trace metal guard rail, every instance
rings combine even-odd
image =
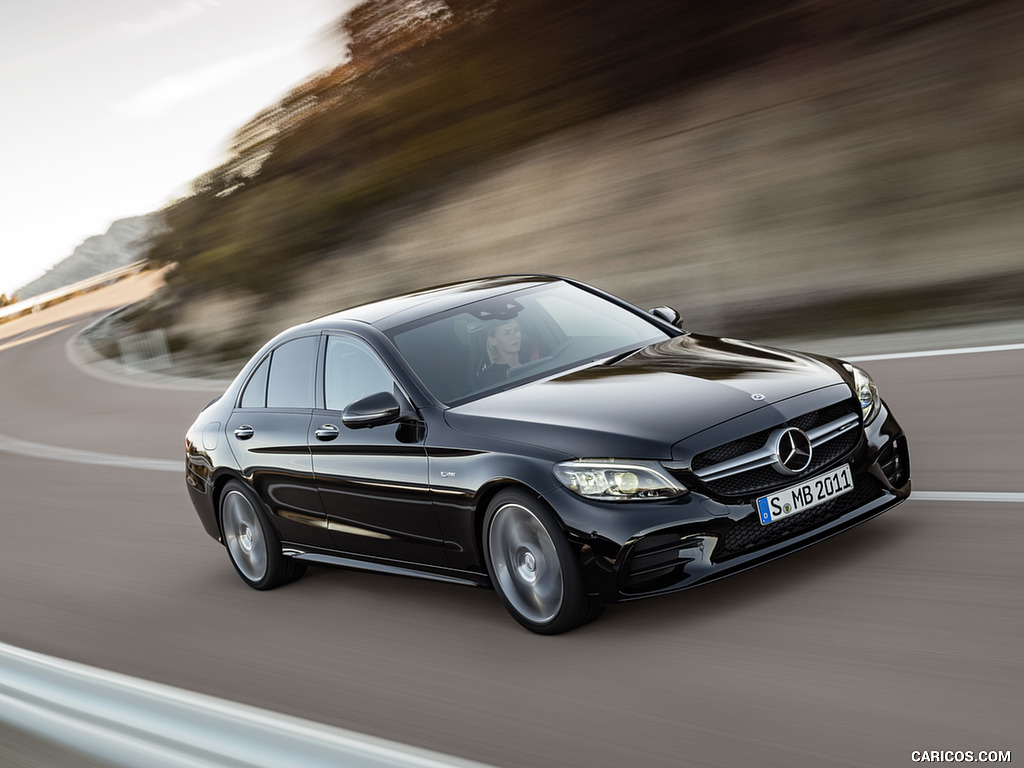
[[[481,764],[394,743],[344,730],[51,657],[0,643],[0,723],[99,763],[120,768],[428,768],[487,768]]]
[[[57,289],[52,290],[36,296],[21,300],[0,308],[0,323],[27,315],[80,294],[89,292],[138,273],[150,266],[150,262],[144,259],[133,263]]]

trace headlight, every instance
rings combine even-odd
[[[845,367],[854,375],[854,391],[860,403],[865,424],[869,423],[879,414],[881,407],[881,402],[878,394],[877,385],[867,373],[858,367],[846,363]]]
[[[559,463],[554,468],[554,474],[562,484],[574,492],[588,499],[608,501],[654,500],[673,498],[686,493],[687,489],[678,483],[657,464],[653,462],[604,460],[578,460]]]

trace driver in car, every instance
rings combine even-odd
[[[522,332],[516,319],[504,322],[493,321],[488,331],[486,342],[486,358],[478,375],[478,384],[485,386],[493,385],[505,379],[509,370],[521,364]]]

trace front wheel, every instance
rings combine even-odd
[[[236,480],[232,480],[225,487],[220,499],[220,516],[224,542],[232,563],[239,575],[249,586],[259,590],[269,590],[299,578],[305,571],[305,566],[283,556],[281,552],[281,543],[266,514],[260,501],[248,487]]]
[[[596,617],[599,611],[591,606],[586,595],[577,559],[553,516],[541,502],[518,490],[507,490],[498,494],[489,505],[483,528],[484,552],[490,578],[502,602],[514,618],[527,629],[540,634],[557,634],[571,630]]]

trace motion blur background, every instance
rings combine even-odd
[[[819,327],[822,333],[988,320],[1024,309],[1024,206],[1024,11],[1018,2],[977,0],[787,0],[551,3],[540,0],[373,0],[355,7],[340,2],[337,20],[318,35],[320,50],[344,51],[343,63],[320,70],[257,113],[235,133],[220,164],[195,178],[188,190],[133,233],[137,254],[169,267],[168,286],[131,317],[129,331],[166,328],[174,351],[205,360],[236,360],[288,324],[384,295],[480,274],[541,270],[586,279],[642,305],[675,304],[694,329],[739,335]]]
[[[0,99],[5,105],[0,290],[27,300],[27,313],[0,328],[0,642],[499,766],[851,766],[908,764],[913,750],[1020,750],[1022,583],[1021,329],[1024,318],[1024,5],[1017,0],[607,0],[374,0],[357,6],[352,0],[42,0],[0,8]],[[835,338],[852,332],[928,328],[930,355],[887,359],[885,338],[863,338],[871,372],[910,437],[915,489],[909,502],[856,530],[746,574],[682,594],[611,609],[600,622],[559,639],[540,638],[516,627],[490,591],[316,568],[294,587],[259,594],[244,586],[193,516],[181,472],[182,436],[198,411],[224,388],[220,382],[146,382],[113,366],[79,366],[84,327],[118,307],[149,297],[84,335],[100,353],[118,357],[123,339],[155,330],[174,354],[170,372],[230,377],[254,348],[284,327],[361,301],[474,275],[538,270],[584,279],[642,306],[675,305],[691,329],[753,339],[819,333],[817,352],[858,355]],[[157,269],[35,313],[33,293],[143,258]],[[39,283],[24,271],[62,259],[57,231],[88,239]],[[20,766],[18,745],[0,729],[0,765]],[[299,39],[311,46],[308,70],[294,64]],[[219,153],[192,153],[204,131]]]

